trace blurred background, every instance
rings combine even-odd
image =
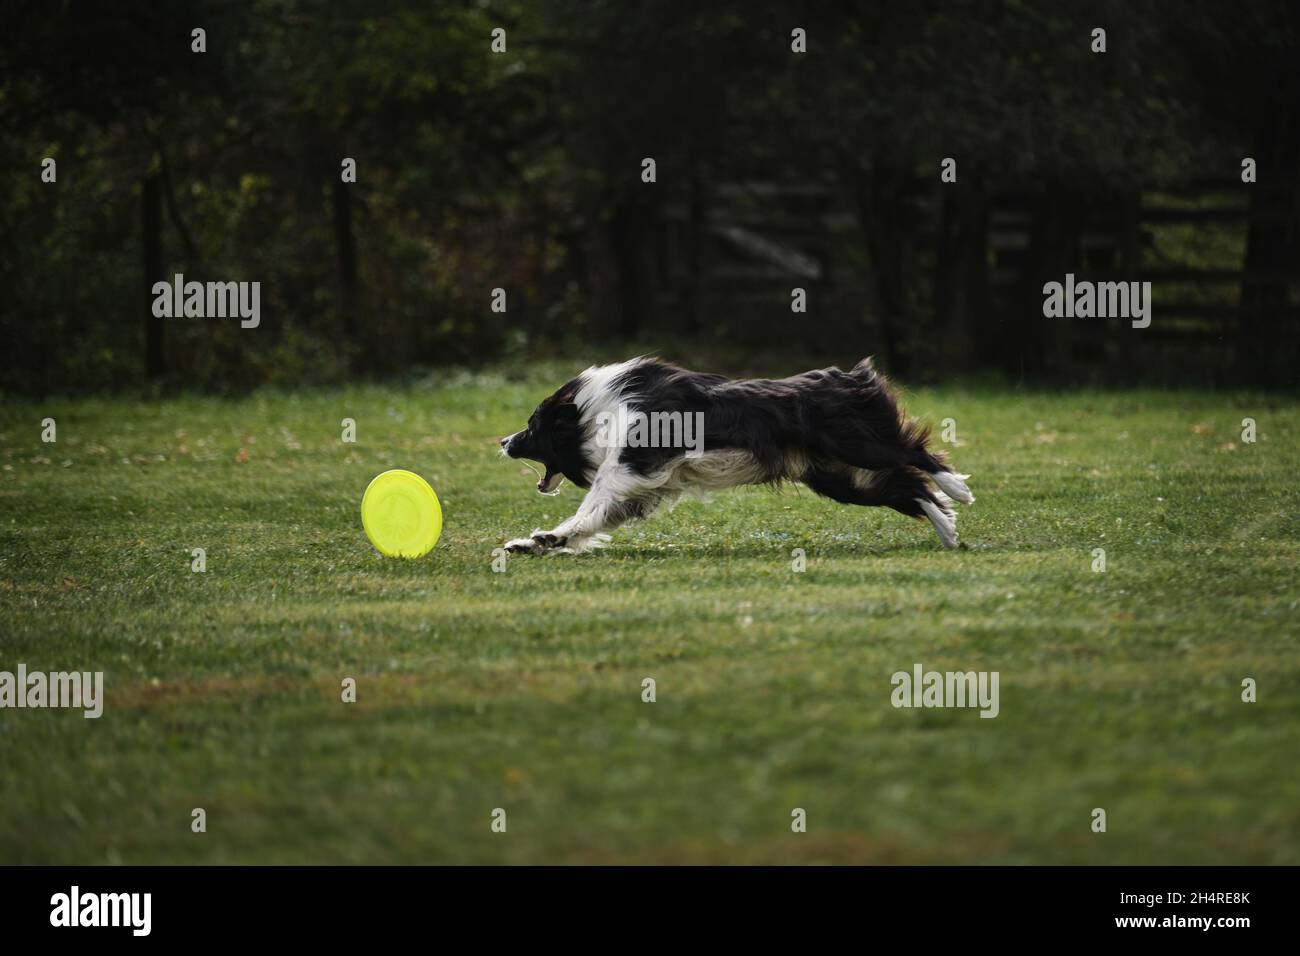
[[[850,363],[867,353],[908,383],[963,376],[1052,385],[1126,383],[1294,387],[1300,306],[1300,12],[1290,0],[1050,3],[1013,0],[730,4],[596,0],[437,3],[424,0],[62,3],[5,3],[0,51],[0,390],[8,394],[249,389],[425,375],[440,368],[550,357],[585,363],[646,351],[723,371]],[[1081,279],[1152,281],[1153,325],[1137,331],[1124,320],[1044,319],[1042,285],[1072,271]],[[236,320],[154,318],[151,286],[178,273],[197,281],[261,281],[261,327],[243,331]],[[807,290],[807,314],[791,313],[791,289]],[[57,160],[57,184],[40,181],[43,158]],[[957,183],[940,182],[943,158],[957,160]],[[342,158],[356,159],[357,183],[341,182]],[[1106,29],[1107,53],[1091,52],[1093,28]],[[1243,158],[1256,159],[1258,182],[1242,183]],[[191,52],[193,28],[206,30],[206,53]],[[806,30],[807,53],[791,51],[793,29]],[[507,312],[490,309],[495,287],[507,291]],[[656,160],[657,182],[641,181],[644,158]],[[505,29],[506,52],[491,51],[493,29]]]

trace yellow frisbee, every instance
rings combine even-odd
[[[392,557],[416,558],[427,554],[435,545],[441,533],[442,523],[441,507],[434,491],[422,477],[410,471],[395,469],[380,474],[371,481],[364,494],[361,506],[362,523],[369,540],[381,554]]]

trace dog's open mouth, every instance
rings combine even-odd
[[[547,495],[553,495],[557,493],[560,486],[564,479],[563,473],[553,472],[548,468],[544,476],[537,482],[537,489],[539,493]]]
[[[556,472],[547,467],[544,475],[531,461],[523,460],[524,466],[539,476],[536,487],[539,493],[547,495],[555,495],[564,479],[564,474]]]

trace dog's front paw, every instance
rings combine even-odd
[[[507,552],[514,553],[540,554],[564,547],[567,539],[548,532],[535,531],[531,537],[516,539],[507,542],[504,546]]]

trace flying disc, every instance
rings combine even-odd
[[[363,496],[361,511],[363,527],[371,543],[381,554],[391,557],[417,558],[427,554],[436,544],[442,528],[441,508],[435,492],[421,476],[407,470],[395,469],[380,474],[371,481]]]

